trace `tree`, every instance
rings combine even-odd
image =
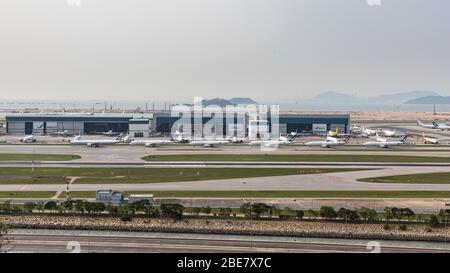
[[[64,201],[61,205],[64,209],[67,212],[72,211],[74,207],[73,201],[67,200],[68,201]]]
[[[193,213],[197,216],[199,216],[200,212],[201,214],[202,209],[199,207],[194,207],[193,209]]]
[[[386,219],[389,223],[390,220],[394,218],[393,211],[392,213],[392,208],[388,207],[384,207],[386,208],[384,210]]]
[[[100,213],[105,211],[106,206],[105,204],[100,202],[95,202],[97,203],[93,203],[93,212],[96,213]]]
[[[117,206],[111,205],[113,204],[108,203],[105,208],[105,209],[109,214],[113,215],[118,213],[118,211]]]
[[[1,222],[0,223],[0,252],[3,252],[6,245],[7,246],[10,242],[11,241],[7,236],[8,232],[8,228],[9,229],[7,225]]]
[[[240,207],[240,212],[244,214],[246,216],[244,217],[251,218],[252,216],[252,204],[248,202],[243,204]]]
[[[299,220],[303,219],[304,215],[304,211],[302,210],[296,210],[296,218]]]
[[[361,218],[365,221],[374,221],[377,215],[377,213],[374,209],[370,209],[365,207],[361,207],[361,208],[357,210],[357,212],[360,218]]]
[[[310,218],[312,218],[314,220],[316,219],[318,215],[317,212],[312,209],[308,209],[307,212]]]
[[[56,211],[58,207],[57,203],[54,201],[50,201],[48,202],[44,205],[44,209],[46,210],[50,210],[52,212]]]
[[[323,206],[320,208],[320,212],[319,212],[321,217],[327,219],[335,219],[337,216],[337,214],[333,207],[327,206]]]
[[[208,206],[203,207],[201,208],[201,212],[207,214],[209,217],[209,215],[211,212],[211,208]]]
[[[39,212],[43,212],[44,210],[44,204],[43,202],[39,202],[36,204],[36,208]]]
[[[346,221],[354,221],[360,218],[357,212],[356,211],[344,208],[342,208],[338,210],[337,215],[340,218]]]
[[[163,217],[166,217],[176,219],[181,219],[183,215],[184,207],[183,205],[175,203],[175,204],[168,203],[166,204],[161,204],[160,208],[162,213]]]
[[[408,208],[405,208],[402,210],[402,214],[407,217],[408,222],[409,221],[411,217],[415,215],[415,214],[412,210]]]
[[[24,208],[26,212],[31,213],[32,213],[36,206],[36,204],[32,202],[27,202],[24,204]]]
[[[80,200],[77,200],[75,203],[75,207],[74,205],[75,211],[82,213],[84,213],[85,209],[84,204],[84,202]]]
[[[438,227],[440,226],[440,222],[438,217],[437,216],[433,214],[433,215],[430,216],[430,218],[429,222],[431,227]]]
[[[251,207],[251,213],[254,214],[255,218],[260,218],[261,214],[263,214],[267,212],[269,210],[269,206],[263,203],[254,203]]]

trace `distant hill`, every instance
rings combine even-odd
[[[332,91],[326,91],[316,96],[311,98],[307,98],[302,101],[303,102],[314,104],[348,104],[365,103],[365,99],[364,98],[360,98],[356,96],[338,92]]]
[[[204,107],[205,106],[212,105],[216,105],[222,107],[226,106],[227,105],[241,105],[256,104],[258,103],[249,98],[233,98],[229,100],[228,100],[221,98],[215,98],[211,99],[204,99],[202,102]]]
[[[252,104],[256,104],[258,103],[250,98],[246,98],[236,97],[237,98],[232,98],[228,101],[231,103],[237,105],[245,105]]]
[[[214,105],[220,106],[223,107],[227,105],[229,105],[233,104],[229,101],[221,98],[215,98],[213,99],[206,100],[208,99],[206,99],[201,102],[203,102],[203,106]]]
[[[322,104],[375,104],[402,104],[409,101],[422,97],[429,96],[437,96],[438,94],[432,91],[413,91],[403,92],[388,94],[383,94],[378,96],[368,97],[361,97],[349,94],[338,92],[332,91],[328,91],[320,94],[314,97],[305,99],[302,101],[307,103]]]
[[[375,103],[394,104],[404,103],[408,101],[422,97],[431,96],[437,96],[439,95],[435,92],[431,91],[411,91],[407,92],[403,92],[390,94],[386,94],[371,98]]]
[[[450,104],[450,97],[441,96],[437,95],[438,96],[427,96],[414,99],[405,102],[405,104]]]

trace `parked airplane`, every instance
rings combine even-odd
[[[199,141],[191,141],[189,144],[193,146],[214,147],[220,146],[232,143],[228,140],[201,140]]]
[[[68,137],[72,136],[74,135],[67,130],[62,130],[64,131],[59,131],[52,133],[49,134],[53,136],[57,136]]]
[[[113,145],[122,142],[123,133],[117,137],[111,140],[81,140],[81,137],[79,136],[73,137],[75,138],[71,141],[69,142],[73,145],[85,145],[89,147],[98,147],[104,145]]]
[[[338,138],[330,137],[329,136],[323,141],[313,141],[305,143],[305,146],[313,147],[316,146],[324,148],[328,148],[335,147],[340,145],[344,145],[348,143],[350,139],[350,136],[346,136],[343,140],[336,139]]]
[[[283,145],[287,145],[294,144],[295,142],[295,136],[291,136],[289,139],[285,137],[281,137],[281,135],[278,140],[255,140],[250,142],[249,145],[254,146],[258,145],[266,147],[271,147],[271,148],[275,147],[275,148]]]
[[[436,129],[436,127],[434,123],[428,124],[426,124],[422,122],[419,120],[417,120],[417,125],[424,128],[435,129]]]
[[[444,123],[441,123],[439,124],[435,122],[431,123],[434,125],[436,129],[441,130],[450,130],[450,126]]]
[[[438,139],[434,138],[426,137],[425,133],[422,134],[422,139],[425,145],[426,144],[437,144],[439,143]]]
[[[390,137],[394,137],[398,135],[398,134],[397,130],[381,130],[381,132],[382,132],[384,136]]]
[[[155,147],[174,143],[174,141],[172,140],[156,139],[158,140],[134,140],[129,143],[131,145],[143,145],[146,147]]]
[[[178,131],[176,131],[176,132],[172,134],[172,139],[170,139],[178,143],[187,143],[190,141],[183,136],[188,134],[186,133],[181,133]]]
[[[114,137],[112,136],[117,136],[124,133],[120,132],[115,132],[111,130],[108,131],[104,132],[102,132],[94,133],[94,134],[107,136]]]
[[[34,136],[32,135],[28,135],[30,136],[26,136],[22,139],[20,141],[24,143],[34,143],[38,141],[34,138]]]
[[[389,141],[385,139],[377,137],[377,141],[373,141],[364,143],[365,146],[372,147],[384,148],[388,148],[392,146],[397,146],[402,145],[406,143],[407,136],[403,137],[400,141]]]
[[[234,136],[234,137],[229,138],[230,142],[233,143],[243,143],[245,139],[241,138],[238,138]]]
[[[328,136],[333,137],[338,137],[339,135],[339,128],[337,127],[335,131],[330,131],[328,132]]]
[[[362,130],[363,134],[364,134],[368,136],[370,136],[375,135],[378,131],[378,130],[366,128],[367,127],[363,126],[363,132]]]

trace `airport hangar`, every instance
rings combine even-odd
[[[167,112],[160,112],[151,114],[127,114],[123,115],[117,114],[47,114],[28,114],[6,115],[6,132],[9,134],[29,135],[34,134],[53,134],[66,131],[75,134],[97,134],[110,131],[117,132],[129,133],[131,137],[148,137],[151,133],[170,134],[172,126],[180,117],[171,117],[171,114]],[[350,124],[350,114],[310,114],[280,113],[279,119],[280,129],[280,133],[284,135],[293,132],[319,134],[323,134],[330,130],[336,130],[338,127],[340,132],[349,132]],[[245,124],[245,129],[247,134],[254,121],[249,121],[247,116],[244,121],[242,120],[238,121],[235,116],[235,124]],[[227,128],[225,118],[222,125],[226,134]],[[203,123],[205,123],[211,118],[203,118]],[[192,130],[196,129],[192,118]],[[269,118],[267,121],[270,131],[271,126]]]
[[[280,132],[283,136],[291,132],[320,134],[324,134],[331,130],[335,131],[338,127],[340,132],[347,133],[350,131],[350,114],[318,114],[280,113],[279,118]],[[152,132],[166,133],[166,134],[170,133],[172,126],[179,118],[177,117],[171,117],[170,113],[154,113],[152,120]],[[244,121],[238,121],[236,115],[233,121],[237,124],[245,124],[246,134],[248,136],[249,129],[253,124],[257,124],[261,121],[255,121],[249,120],[247,115]],[[226,118],[223,119],[223,131],[226,132],[228,126],[226,126]],[[271,121],[269,117],[266,122],[271,132]],[[203,118],[203,123],[207,122],[211,118]],[[192,118],[192,130],[194,130],[194,118]]]

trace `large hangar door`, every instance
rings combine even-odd
[[[33,132],[33,122],[25,122],[25,134],[27,135],[31,135]]]

